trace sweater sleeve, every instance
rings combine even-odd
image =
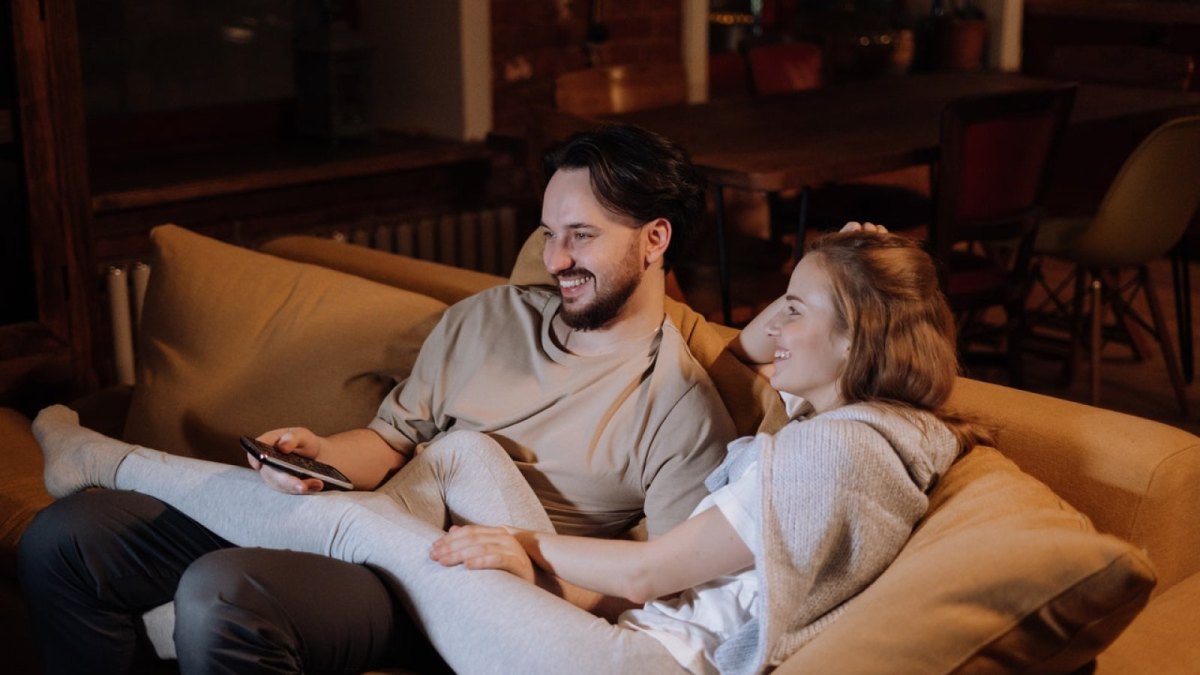
[[[914,484],[896,450],[872,424],[852,419],[820,418],[788,424],[777,436],[764,466],[763,542],[759,562],[764,601],[762,645],[766,648],[765,663],[773,666],[808,641],[837,616],[840,607],[879,576],[898,553],[928,505],[926,495]]]

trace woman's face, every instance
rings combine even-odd
[[[818,253],[804,257],[794,269],[787,291],[785,305],[767,326],[767,333],[775,341],[774,370],[770,383],[774,388],[806,399],[817,412],[823,412],[842,404],[838,381],[848,357],[850,344],[848,335],[837,331],[832,296],[832,284]]]

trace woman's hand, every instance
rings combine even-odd
[[[289,427],[269,431],[259,436],[257,440],[270,444],[283,453],[294,453],[311,458],[317,458],[324,439],[306,428],[300,427]],[[247,459],[250,467],[257,471],[264,482],[269,486],[279,491],[291,494],[311,494],[320,492],[325,487],[321,480],[313,478],[302,479],[265,465],[247,453]]]
[[[849,221],[842,227],[841,232],[865,231],[869,232],[884,233],[888,232],[887,228],[880,224],[876,224],[868,222],[861,223],[854,221]]]
[[[504,527],[470,526],[451,526],[450,531],[431,546],[430,558],[444,566],[462,565],[469,569],[497,569],[506,571],[531,583],[536,583],[536,570],[528,554],[518,538],[523,531],[516,528]]]

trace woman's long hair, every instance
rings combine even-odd
[[[963,451],[988,440],[988,434],[975,424],[950,414],[944,408],[959,373],[954,318],[939,285],[937,271],[931,258],[913,239],[889,233],[845,232],[826,235],[815,241],[810,250],[829,275],[836,325],[850,337],[850,353],[838,385],[846,402],[874,402],[929,411],[945,422],[958,439]]]

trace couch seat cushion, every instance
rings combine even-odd
[[[930,510],[892,566],[857,598],[829,628],[786,662],[777,673],[897,672],[928,673],[973,672],[1068,672],[1088,663],[1125,628],[1148,601],[1156,578],[1145,553],[1117,537],[1096,533],[1089,520],[993,448],[978,447],[959,460],[931,493]]]
[[[437,300],[317,266],[289,261],[230,245],[172,226],[161,226],[151,233],[155,254],[139,332],[137,380],[124,433],[127,441],[179,454],[238,463],[246,461],[235,439],[240,435],[256,435],[273,428],[299,425],[326,434],[366,425],[396,378],[405,377],[422,343],[447,306]]]

